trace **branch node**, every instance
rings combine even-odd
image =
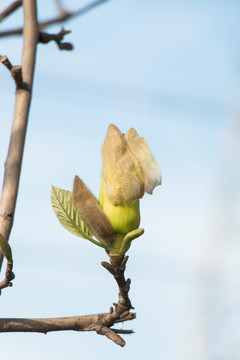
[[[18,89],[23,88],[22,70],[22,67],[17,65],[13,66],[7,57],[6,55],[0,57],[0,61],[1,61],[3,65],[7,66],[6,67],[10,72],[15,82],[16,86]]]
[[[23,84],[22,71],[22,67],[20,66],[13,66],[11,70],[11,74],[15,81],[17,88],[23,88],[24,82]]]
[[[126,302],[125,298],[121,297],[119,297],[119,302],[121,305],[125,305],[126,303]]]

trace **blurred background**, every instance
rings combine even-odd
[[[145,138],[162,170],[163,184],[141,200],[141,225],[146,233],[134,242],[129,252],[130,257],[126,273],[132,280],[130,297],[137,313],[137,319],[122,326],[134,330],[136,334],[124,337],[127,343],[124,349],[94,333],[66,332],[43,334],[0,334],[1,357],[11,360],[21,357],[25,359],[115,359],[130,358],[158,360],[238,360],[240,351],[240,181],[240,49],[239,0],[128,1],[113,0],[107,2],[81,17],[76,18],[64,24],[64,28],[73,32],[64,39],[74,44],[74,52],[59,51],[55,43],[38,46],[35,80],[15,221],[11,237],[11,244],[14,256],[14,287],[2,291],[0,317],[46,317],[82,315],[108,311],[111,304],[117,300],[117,288],[112,278],[99,263],[108,258],[103,251],[90,243],[67,232],[59,223],[51,207],[50,196],[51,185],[70,190],[76,173],[98,197],[101,172],[101,149],[109,123],[115,123],[123,133],[133,126]],[[15,86],[6,67],[0,66],[0,176],[2,180],[13,114]],[[1,38],[0,55],[7,55],[13,65],[21,63],[22,37]],[[43,20],[58,14],[54,1],[38,1],[39,20]],[[1,24],[0,31],[22,24],[22,12],[21,9]],[[65,0],[66,9],[73,10],[87,4],[82,1]],[[62,25],[48,27],[48,33],[58,33]],[[0,12],[10,1],[2,0]]]

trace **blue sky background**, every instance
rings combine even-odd
[[[146,233],[135,242],[130,250],[127,274],[132,280],[130,296],[137,313],[137,320],[124,324],[123,328],[133,328],[136,334],[126,337],[127,345],[123,349],[96,334],[67,332],[47,334],[0,334],[1,355],[11,360],[21,357],[27,359],[115,359],[130,358],[158,360],[195,360],[238,359],[240,351],[240,297],[239,274],[240,269],[239,216],[240,194],[239,179],[240,171],[239,80],[240,48],[239,1],[173,1],[110,1],[91,12],[64,25],[73,32],[65,39],[75,44],[74,52],[60,52],[55,44],[39,45],[31,110],[15,222],[11,237],[16,277],[13,287],[2,292],[0,317],[48,317],[82,315],[106,311],[117,298],[117,289],[113,280],[99,263],[107,257],[101,249],[69,233],[58,223],[50,204],[51,185],[71,190],[74,177],[77,173],[97,196],[100,183],[101,165],[100,150],[109,124],[114,122],[124,133],[132,126],[146,139],[162,169],[163,183],[151,196],[146,195],[141,202],[141,225]],[[0,162],[0,175],[2,179],[10,132],[14,101],[14,83],[3,65],[0,69]],[[6,54],[14,65],[21,62],[21,37],[1,39],[0,54]],[[54,15],[55,9],[48,0],[39,1],[39,19]],[[5,29],[21,23],[22,16],[20,11],[0,26]],[[76,2],[69,0],[66,4],[72,9],[76,8]],[[49,27],[49,32],[58,32],[62,26]],[[9,2],[5,0],[1,2],[1,9]]]

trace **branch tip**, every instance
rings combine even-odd
[[[132,330],[129,330],[117,329],[112,328],[110,329],[119,334],[133,334],[136,333]]]
[[[101,265],[106,269],[114,276],[115,275],[115,271],[112,266],[112,265],[107,262],[103,261],[102,263],[101,261]]]
[[[95,329],[98,334],[106,336],[107,338],[111,340],[118,345],[121,345],[119,346],[124,347],[126,343],[125,342],[114,330],[109,328],[110,327],[102,326]]]

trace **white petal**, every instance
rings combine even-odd
[[[160,167],[155,160],[147,143],[145,139],[139,136],[135,129],[132,128],[126,133],[125,138],[127,141],[128,146],[132,152],[138,159],[138,160],[141,165],[144,175],[144,188],[147,193],[152,194],[153,189],[157,186],[161,184],[162,179]]]

